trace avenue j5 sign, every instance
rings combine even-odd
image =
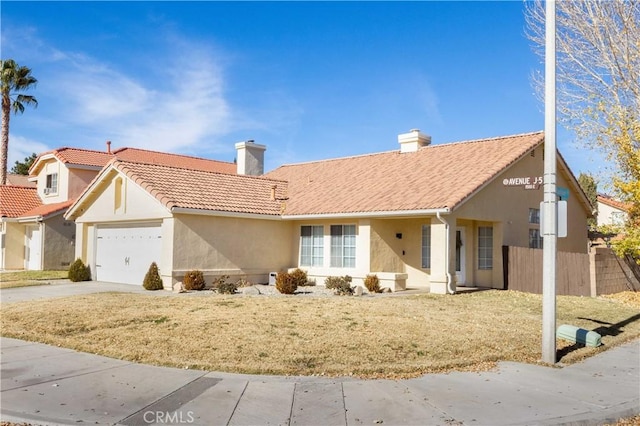
[[[527,190],[532,190],[539,189],[543,183],[543,178],[540,176],[532,177],[529,176],[525,177],[519,177],[507,178],[503,179],[503,186],[520,186]]]

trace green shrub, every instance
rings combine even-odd
[[[144,277],[143,286],[146,290],[160,290],[164,288],[162,280],[159,274],[157,264],[153,261],[150,266],[148,271]]]
[[[91,275],[90,268],[83,263],[81,259],[77,258],[70,266],[68,276],[69,280],[73,282],[87,281],[91,281]]]
[[[278,272],[275,285],[278,291],[283,294],[294,294],[298,287],[297,283],[292,274],[285,272]]]
[[[221,294],[233,294],[237,291],[238,285],[237,283],[227,282],[229,275],[222,275],[214,280],[212,285],[214,290]]]
[[[299,268],[296,268],[296,269],[289,273],[296,284],[296,287],[304,286],[308,285],[308,280],[307,273]]]
[[[202,271],[198,270],[192,270],[184,274],[183,281],[183,285],[186,290],[195,290],[199,291],[204,289],[206,283]]]
[[[352,277],[346,275],[342,277],[327,277],[325,280],[325,285],[327,289],[334,289],[336,295],[353,295],[353,290],[351,287]]]
[[[364,282],[365,286],[369,292],[373,293],[377,293],[380,292],[380,285],[379,278],[375,274],[373,275],[367,275],[365,278]]]

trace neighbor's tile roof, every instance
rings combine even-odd
[[[69,164],[103,167],[113,158],[113,154],[108,153],[104,151],[99,151],[84,149],[65,147],[49,152],[54,154],[62,163]]]
[[[237,169],[237,165],[233,163],[175,154],[152,151],[135,148],[122,148],[113,152],[118,159],[126,161],[141,162],[151,164],[162,165],[180,168],[186,168],[196,170],[235,174]]]
[[[28,187],[37,187],[37,183],[29,181],[27,175],[13,174],[9,173],[7,176],[7,180],[6,184],[8,185]]]
[[[0,185],[0,217],[16,218],[25,215],[23,214],[43,204],[38,196],[36,188],[19,186],[5,185]]]
[[[40,157],[48,154],[52,154],[64,164],[70,164],[99,167],[103,167],[116,157],[123,160],[139,162],[208,171],[236,174],[236,164],[233,163],[194,157],[177,154],[159,152],[135,148],[124,147],[109,153],[105,151],[99,151],[75,148],[64,147],[55,150],[42,153],[34,163],[37,164]],[[31,170],[32,174],[36,170]]]
[[[631,206],[620,201],[614,199],[608,195],[604,194],[598,194],[597,197],[597,201],[609,206],[612,207],[616,208],[623,211],[627,211],[629,210]]]
[[[373,212],[392,212],[416,210],[443,209],[447,208],[452,210],[485,184],[534,148],[543,142],[543,132],[537,132],[496,138],[427,146],[412,153],[389,152],[283,166],[265,175],[266,177],[288,181],[288,198],[284,216]]]
[[[63,202],[48,204],[43,204],[21,214],[20,217],[31,217],[38,216],[45,217],[55,213],[61,212],[65,210],[73,204],[74,200],[68,200]]]
[[[194,209],[198,210],[271,215],[280,215],[282,200],[286,192],[286,182],[258,177],[173,167],[164,165],[129,162],[115,159],[111,164],[147,191],[169,209],[176,208]],[[274,184],[276,188],[276,200],[272,200],[271,193]]]

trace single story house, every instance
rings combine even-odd
[[[238,174],[201,170],[191,165],[174,166],[113,158],[68,210],[65,219],[76,221],[76,255],[90,265],[95,279],[140,285],[151,262],[156,261],[166,288],[171,288],[190,269],[201,269],[209,279],[221,275],[247,278],[254,282],[267,282],[270,272],[300,267],[321,285],[327,276],[352,275],[354,284],[361,284],[367,274],[377,274],[383,285],[398,291],[405,288],[428,288],[435,293],[453,293],[458,285],[503,288],[502,247],[508,245],[541,248],[539,205],[543,198],[542,189],[544,134],[540,132],[445,144],[431,144],[431,138],[416,129],[398,136],[400,150],[282,166],[262,176],[264,146],[249,142],[238,144]],[[561,155],[557,154],[557,191],[568,203],[568,236],[558,240],[558,250],[587,253],[587,221],[592,207]]]

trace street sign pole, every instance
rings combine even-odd
[[[557,244],[557,208],[556,185],[556,18],[556,0],[547,0],[545,8],[545,128],[544,155],[544,185],[543,212],[545,224],[543,236],[543,298],[542,321],[542,361],[551,364],[556,364],[556,339],[555,335],[556,321],[556,266]]]

